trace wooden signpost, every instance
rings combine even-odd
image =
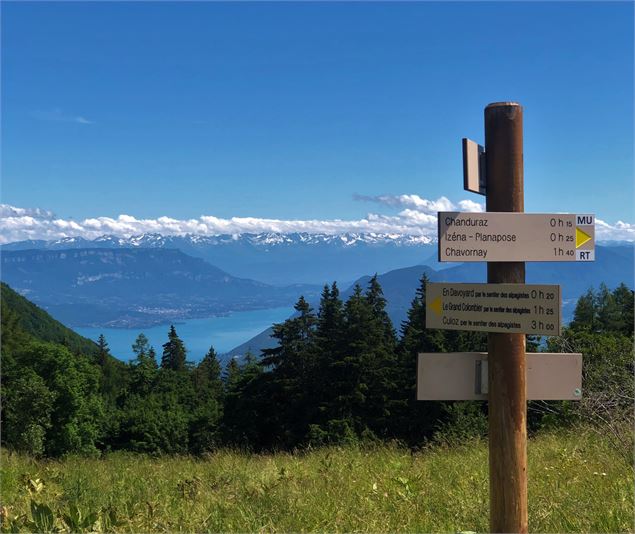
[[[586,214],[524,214],[523,137],[523,108],[515,101],[489,104],[485,109],[485,148],[470,140],[463,140],[464,172],[464,189],[486,196],[486,213],[442,212],[438,214],[439,261],[487,261],[488,284],[428,284],[426,288],[426,328],[488,331],[488,353],[419,354],[417,378],[417,399],[422,400],[488,400],[489,426],[490,532],[526,533],[528,529],[527,496],[527,443],[526,416],[528,399],[580,399],[582,392],[581,376],[582,358],[580,354],[525,353],[525,334],[558,335],[561,327],[561,299],[559,286],[525,285],[525,261],[591,261],[595,260],[594,239],[594,216]]]

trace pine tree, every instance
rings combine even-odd
[[[613,292],[616,305],[620,311],[620,320],[616,326],[618,331],[624,335],[628,336],[633,335],[635,323],[634,320],[634,291],[630,289],[622,282]]]
[[[334,395],[328,408],[327,428],[331,430],[327,440],[347,439],[351,432],[357,436],[372,435],[389,435],[389,422],[396,385],[395,353],[396,341],[393,328],[385,309],[386,302],[376,277],[372,278],[365,296],[358,283],[344,306],[343,333],[341,347],[341,357],[333,363],[332,384]]]
[[[192,378],[197,401],[191,424],[191,437],[190,442],[193,451],[197,453],[212,450],[220,441],[219,424],[222,413],[222,405],[223,385],[221,379],[221,367],[214,348],[210,346],[210,349],[192,372]]]
[[[163,346],[163,353],[161,363],[161,367],[165,369],[170,369],[176,371],[184,371],[186,368],[186,350],[182,341],[178,336],[174,326],[171,325],[168,335],[168,341]]]
[[[223,387],[221,376],[221,366],[213,346],[212,345],[206,354],[196,367],[192,375],[195,383],[196,390],[201,393],[207,396],[218,400],[222,397]]]
[[[263,378],[263,385],[271,402],[276,408],[269,423],[270,428],[274,429],[285,446],[291,446],[303,440],[306,436],[310,422],[314,419],[318,401],[316,397],[314,375],[314,340],[317,318],[304,297],[300,297],[295,306],[297,315],[279,324],[274,325],[272,337],[278,340],[278,347],[263,350],[263,356],[260,364],[271,371]]]
[[[149,342],[147,337],[142,333],[140,333],[133,344],[132,349],[138,359],[140,357],[146,356],[149,350]]]
[[[368,350],[362,371],[367,388],[367,400],[364,409],[365,417],[371,430],[378,436],[388,436],[391,432],[391,415],[395,408],[398,392],[398,374],[396,353],[397,342],[394,328],[386,310],[386,300],[383,295],[383,291],[375,275],[370,280],[364,299],[370,311],[370,323],[366,333]]]
[[[132,350],[136,354],[136,358],[130,362],[131,368],[131,385],[130,383],[131,392],[141,395],[146,395],[153,389],[157,376],[157,364],[153,347],[149,346],[148,338],[141,332],[132,346]]]
[[[361,431],[363,426],[360,416],[360,408],[365,402],[366,385],[362,383],[362,368],[364,364],[363,357],[365,349],[365,329],[368,324],[370,312],[365,303],[360,285],[356,284],[352,294],[344,305],[344,315],[342,353],[342,357],[332,364],[332,384],[335,394],[331,401],[329,409],[329,419],[337,422],[337,428],[341,429],[343,433],[350,431],[357,434]]]
[[[158,368],[158,366],[156,358],[156,352],[153,346],[150,346],[149,350],[148,351],[148,358],[150,362],[151,362],[154,368]]]
[[[98,347],[98,362],[101,367],[105,366],[109,356],[110,356],[108,344],[103,334],[99,334],[98,341],[97,343]]]
[[[225,398],[221,432],[226,442],[238,446],[248,448],[260,448],[271,444],[271,436],[266,434],[271,432],[267,411],[273,411],[277,408],[271,404],[271,399],[267,397],[261,381],[266,374],[253,356],[249,352],[241,366],[235,358],[229,361],[225,373]]]
[[[230,388],[237,379],[240,372],[240,368],[236,358],[231,358],[227,364],[224,371],[222,376],[222,380],[224,384],[225,389]]]
[[[597,321],[596,314],[596,295],[593,289],[589,289],[586,294],[579,298],[574,311],[574,316],[570,326],[572,329],[577,330],[587,329],[592,331],[595,329]]]
[[[318,315],[315,338],[313,382],[317,404],[316,420],[313,424],[317,425],[317,429],[325,429],[326,424],[330,417],[329,407],[337,393],[335,386],[338,372],[338,364],[342,356],[343,332],[343,304],[339,296],[339,289],[334,281],[332,286],[325,285],[322,292]]]
[[[436,329],[427,329],[425,325],[427,312],[426,299],[426,285],[430,280],[425,272],[421,278],[419,286],[407,314],[407,319],[401,324],[401,337],[398,350],[399,360],[398,367],[400,371],[399,394],[401,405],[397,412],[394,422],[399,436],[403,439],[413,442],[417,442],[424,438],[432,435],[437,421],[441,413],[440,403],[416,401],[416,392],[417,361],[419,353],[435,353],[444,351],[445,340],[444,331]]]

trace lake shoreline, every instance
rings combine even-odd
[[[83,336],[96,341],[102,333],[105,337],[112,355],[125,362],[135,359],[131,347],[139,333],[146,335],[160,359],[163,343],[167,342],[167,335],[170,325],[174,325],[187,350],[188,361],[196,362],[201,360],[212,345],[219,355],[228,353],[276,323],[286,320],[294,311],[292,306],[231,312],[223,315],[183,319],[158,324],[148,327],[71,327],[74,331]]]

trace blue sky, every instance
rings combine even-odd
[[[517,100],[525,107],[525,211],[593,212],[604,221],[633,223],[633,4],[629,2],[311,3],[2,3],[2,203],[23,208],[43,208],[66,220],[129,215],[139,218],[247,217],[285,219],[359,219],[370,211],[390,215],[397,205],[386,201],[360,202],[353,195],[417,195],[423,199],[484,200],[462,190],[461,137],[483,141],[483,107],[491,101]]]

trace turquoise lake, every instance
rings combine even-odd
[[[218,354],[222,354],[247,341],[275,323],[281,322],[290,317],[294,310],[291,306],[271,309],[236,312],[227,316],[185,320],[175,324],[176,331],[185,344],[187,351],[187,359],[195,362],[201,360],[212,344]],[[157,358],[159,362],[162,351],[162,344],[166,342],[169,325],[161,325],[148,328],[123,329],[119,328],[99,328],[77,327],[73,329],[81,335],[96,341],[100,334],[104,335],[109,346],[111,354],[122,360],[127,361],[134,358],[131,347],[139,333],[143,332],[157,352]]]

